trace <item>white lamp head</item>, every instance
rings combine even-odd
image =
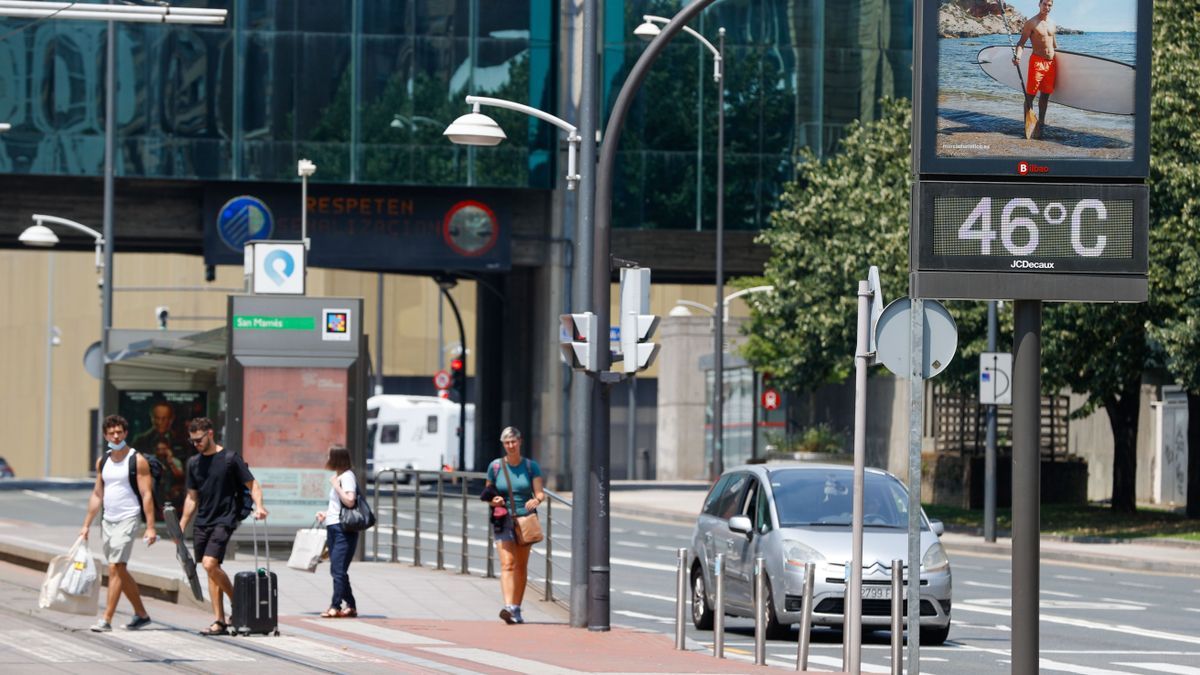
[[[506,135],[502,128],[491,118],[478,112],[472,112],[458,118],[447,127],[443,134],[455,144],[479,146],[494,146],[506,139]]]
[[[36,224],[25,229],[19,237],[19,241],[26,245],[36,247],[52,247],[58,244],[59,240],[55,233],[49,228],[41,224],[39,220]]]
[[[649,41],[654,39],[661,33],[661,29],[654,23],[648,20],[647,20],[635,28],[634,35],[640,38],[644,41]]]
[[[298,176],[303,177],[310,177],[315,174],[317,167],[311,160],[305,159],[301,159],[298,161],[297,168]]]
[[[11,124],[9,123],[0,123],[0,133],[6,132],[10,130],[11,128]]]

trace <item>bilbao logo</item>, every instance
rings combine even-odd
[[[218,212],[216,225],[221,241],[233,251],[241,252],[248,241],[254,240],[269,239],[273,231],[274,221],[271,211],[263,201],[255,197],[243,195],[235,197],[227,201]]]
[[[1049,173],[1049,167],[1035,164],[1027,161],[1019,161],[1017,167],[1017,173],[1020,175],[1027,175],[1032,173],[1036,174],[1041,173]]]
[[[1016,259],[1011,262],[1010,269],[1055,269],[1055,263],[1051,262],[1037,262],[1021,259]]]

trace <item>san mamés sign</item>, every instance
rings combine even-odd
[[[401,188],[378,186],[310,184],[307,201],[307,233],[312,242],[307,264],[317,267],[379,271],[503,271],[511,267],[512,200],[520,198],[520,191],[471,188]],[[301,238],[300,188],[295,184],[261,183],[209,183],[204,197],[205,259],[208,264],[242,264],[244,243],[254,239],[297,240]]]

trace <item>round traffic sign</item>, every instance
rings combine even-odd
[[[905,296],[894,301],[885,308],[875,327],[876,341],[876,361],[883,364],[900,379],[908,379],[912,374],[910,343],[911,300]],[[946,308],[938,300],[923,300],[922,379],[930,379],[943,371],[949,364],[956,353],[958,336],[956,323]]]
[[[451,376],[449,372],[445,370],[438,370],[433,377],[433,382],[436,388],[442,390],[448,389],[451,383]]]
[[[772,388],[768,388],[763,391],[761,395],[761,404],[764,409],[770,411],[778,409],[780,402],[780,395],[778,391]]]

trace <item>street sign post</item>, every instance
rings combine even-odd
[[[980,354],[979,401],[980,405],[1012,405],[1012,354],[999,352],[985,352]]]

